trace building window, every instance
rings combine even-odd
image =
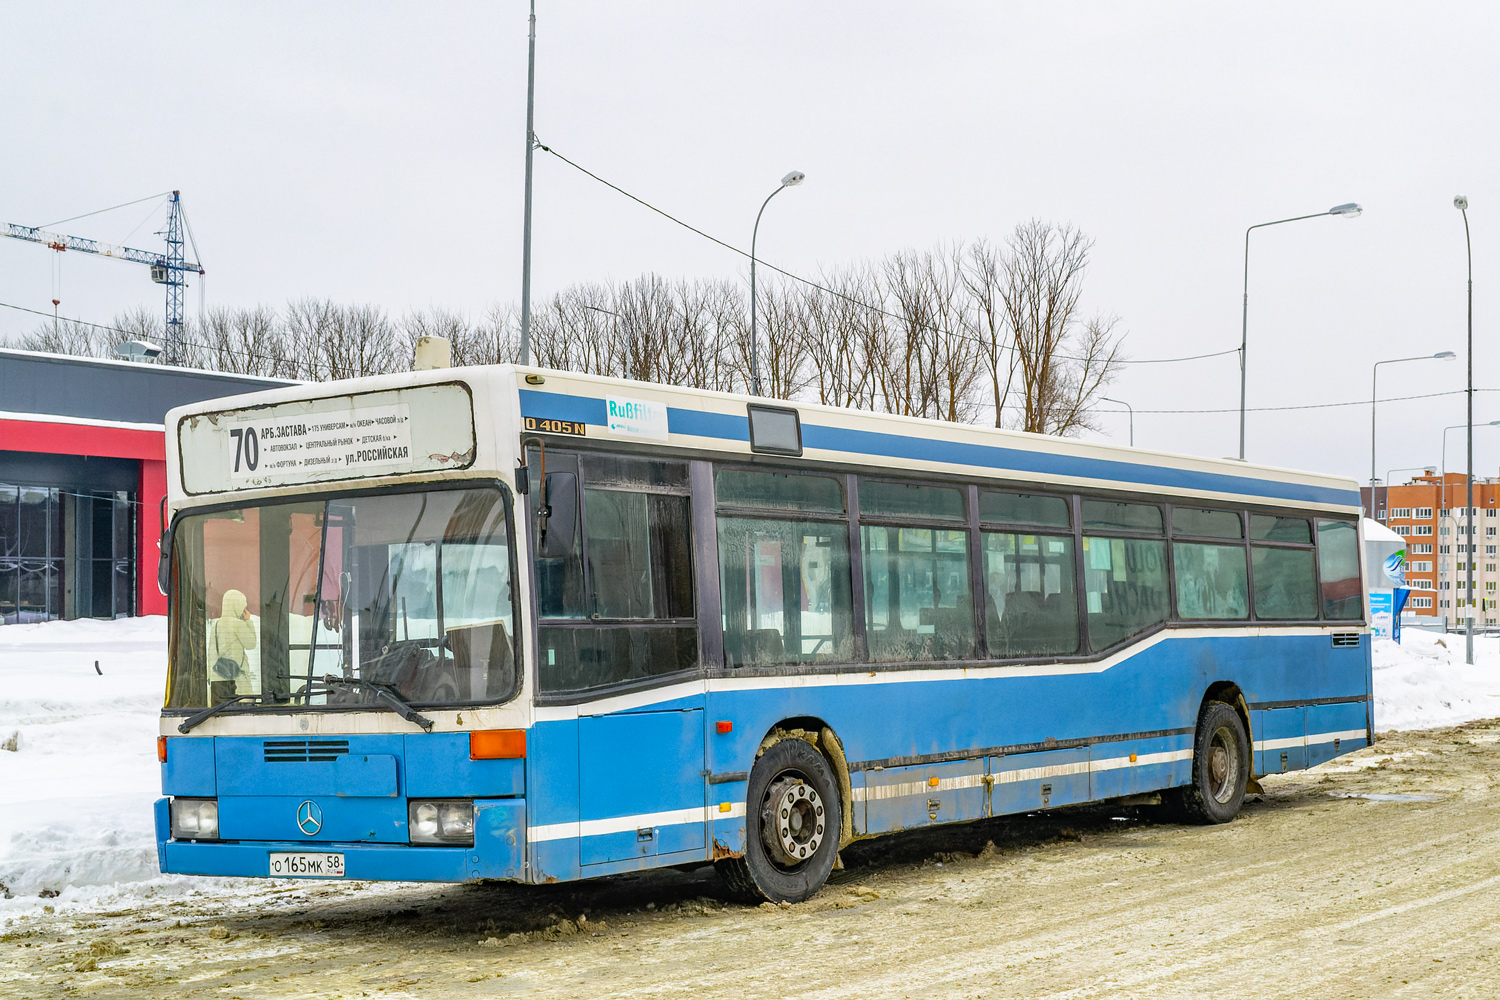
[[[1496,517],[1496,508],[1489,508],[1485,510],[1485,516],[1491,518]]]
[[[1433,607],[1432,598],[1428,597],[1412,597],[1410,603],[1412,608],[1424,608],[1429,609]]]
[[[1389,517],[1395,519],[1408,519],[1412,518],[1412,508],[1392,508],[1389,512]]]
[[[1412,545],[1410,551],[1414,554],[1431,554],[1433,551],[1431,543],[1421,543]]]
[[[1411,589],[1418,590],[1430,590],[1434,589],[1433,582],[1429,580],[1411,580],[1409,582]]]
[[[1432,563],[1429,561],[1414,561],[1411,565],[1412,572],[1421,573],[1432,572]]]
[[[1450,554],[1451,547],[1447,544],[1439,545],[1439,554]]]
[[[1425,507],[1420,507],[1415,509],[1414,516],[1418,519],[1431,519],[1433,515],[1433,508]]]

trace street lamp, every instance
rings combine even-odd
[[[803,172],[794,170],[785,175],[777,188],[764,201],[758,213],[752,235],[752,246],[750,258],[751,311],[751,391],[753,395],[761,396],[761,386],[758,367],[758,346],[756,300],[756,253],[755,249],[760,219],[769,201],[786,188],[798,185],[806,178]]]
[[[1466,513],[1469,539],[1472,547],[1473,531],[1473,408],[1474,396],[1473,373],[1473,306],[1472,251],[1467,217],[1468,199],[1463,194],[1454,197],[1453,206],[1460,211],[1464,221],[1468,267],[1467,378],[1466,394],[1467,408],[1467,490]],[[1473,553],[1471,549],[1467,572],[1466,588],[1470,610],[1466,617],[1466,664],[1474,664],[1473,592]]]
[[[1129,414],[1129,442],[1131,447],[1133,447],[1133,407],[1124,401],[1107,397],[1099,397],[1104,401],[1112,402],[1121,405],[1125,406]]]
[[[1246,231],[1244,262],[1244,285],[1242,305],[1242,339],[1240,358],[1242,371],[1241,386],[1239,460],[1245,460],[1245,426],[1246,404],[1247,365],[1248,296],[1248,258],[1251,232],[1255,229],[1318,217],[1333,216],[1353,219],[1362,214],[1362,207],[1356,203],[1346,203],[1334,207],[1324,212],[1278,220],[1249,226]]]
[[[1432,355],[1383,360],[1374,363],[1372,367],[1371,456],[1371,478],[1370,517],[1375,517],[1376,465],[1376,413],[1377,399],[1376,382],[1379,365],[1431,359],[1452,360],[1457,357],[1453,351],[1442,351]]]
[[[1372,511],[1371,518],[1379,521],[1378,512],[1384,510],[1388,515],[1385,521],[1388,526],[1390,505],[1389,490],[1395,472],[1422,471],[1429,476],[1435,475],[1437,471],[1436,467],[1425,466],[1421,467],[1405,467],[1388,470],[1387,476],[1384,481],[1386,485],[1386,504],[1384,508],[1375,503],[1373,487],[1371,502]]]

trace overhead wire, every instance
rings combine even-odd
[[[227,351],[250,359],[290,363],[297,366],[305,366],[317,372],[326,372],[331,375],[335,372],[334,366],[327,363],[304,359],[293,359],[281,356],[184,339],[179,339],[175,343],[184,346],[195,347],[210,351]],[[129,337],[136,333],[113,326],[76,319],[61,318],[57,321],[93,328]],[[52,315],[42,311],[0,301],[1,307],[53,319]],[[255,376],[251,373],[227,372],[223,374],[243,374]]]
[[[1370,405],[1371,400],[1362,399],[1342,402],[1264,407],[1249,407],[1247,412],[1266,412],[1336,408]],[[1183,409],[1149,409],[1135,408],[1137,414],[1209,414],[1240,412],[1237,407],[1227,408]],[[1381,398],[1375,402],[1389,403],[1463,394],[1463,389],[1435,393]],[[75,319],[67,319],[62,321],[128,336],[132,333],[117,327]],[[283,356],[233,349],[233,353],[254,359],[286,362],[292,360]],[[0,301],[2,307],[51,319],[50,313]],[[214,351],[225,350],[222,346],[181,339],[178,344]],[[317,370],[332,372],[333,367],[325,363],[299,360],[298,364],[305,364]],[[1500,392],[1497,388],[1478,388],[1476,392]],[[1100,412],[1122,413],[1127,411],[1101,410]],[[246,373],[225,373],[230,374],[250,374]]]
[[[747,259],[753,259],[751,254],[692,225],[593,172],[539,141],[535,146],[596,181],[668,220],[713,243]],[[910,322],[909,318],[893,312],[784,269],[754,256],[755,263],[793,280],[844,300],[880,315],[903,322]],[[1118,359],[1117,364],[1158,364],[1197,360],[1239,353],[1239,347],[1222,351],[1176,358],[1142,359]],[[956,331],[945,331],[962,339],[971,340],[989,349],[1004,350],[1014,348],[1013,344],[992,343],[983,338]],[[1071,360],[1090,360],[1060,354],[1056,356]],[[918,324],[936,332],[946,332],[925,324]]]

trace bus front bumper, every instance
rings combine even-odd
[[[278,877],[270,871],[271,854],[342,854],[345,880],[463,882],[487,879],[525,880],[524,800],[517,799],[476,802],[475,845],[465,847],[427,846],[393,843],[347,843],[299,841],[195,841],[170,839],[169,800],[165,798],[156,801],[155,812],[159,866],[163,873],[247,877]]]

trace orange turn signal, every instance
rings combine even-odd
[[[733,721],[721,720],[716,723],[717,732],[721,734],[726,734],[732,732],[733,728]]]
[[[526,730],[490,730],[488,731],[475,731],[470,733],[470,756],[471,760],[492,759],[513,759],[526,757]]]
[[[167,736],[159,736],[157,742],[157,753],[159,762],[164,764],[167,760]]]

